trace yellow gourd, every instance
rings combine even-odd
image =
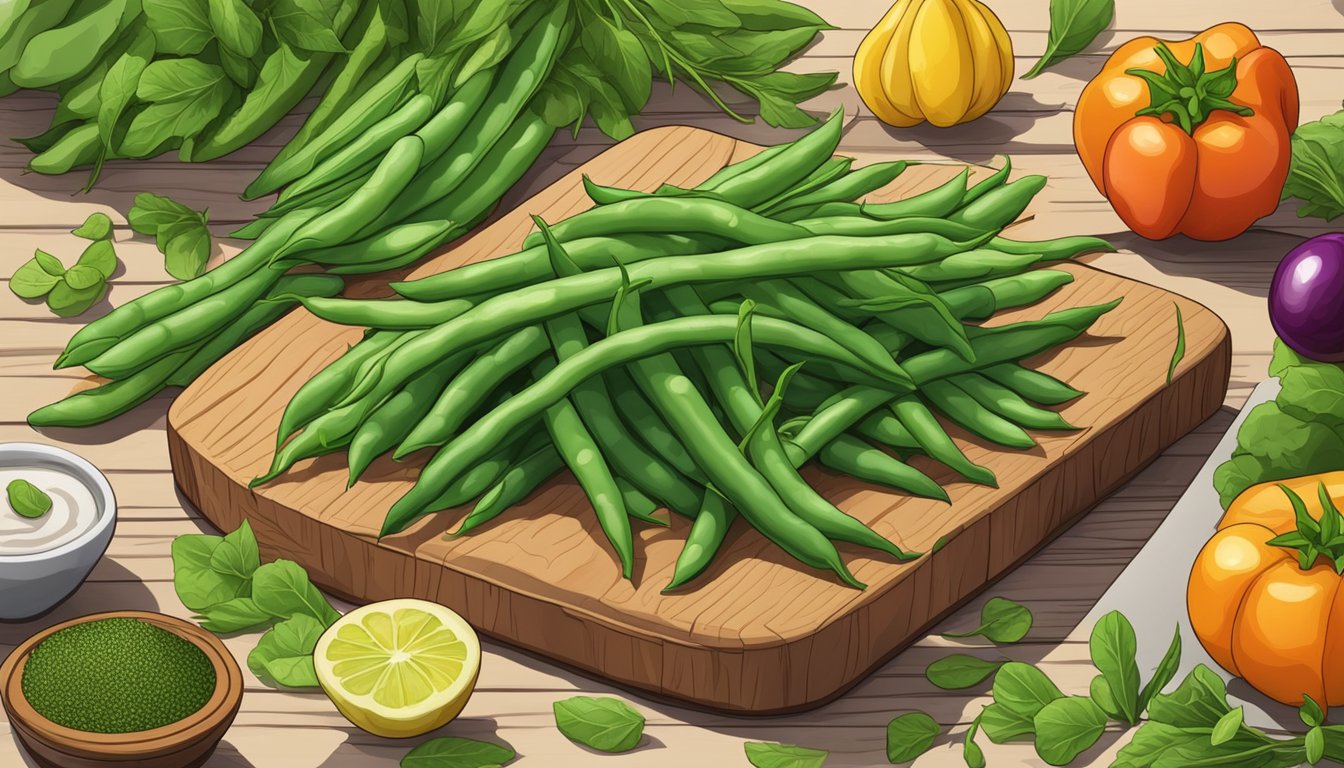
[[[941,128],[974,120],[990,110],[1009,89],[1014,73],[1011,39],[995,14],[978,0],[898,0],[864,40],[855,55],[854,82],[861,98],[881,121],[897,127],[910,127],[926,121]]]

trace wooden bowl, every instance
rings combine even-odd
[[[158,613],[139,611],[117,611],[80,617],[42,630],[18,646],[0,666],[0,697],[15,734],[37,764],[46,768],[103,768],[113,766],[145,768],[194,768],[206,762],[231,724],[241,704],[243,685],[241,670],[220,639],[212,633],[184,620]],[[56,724],[38,713],[24,697],[21,683],[26,662],[34,648],[53,633],[75,625],[110,618],[137,618],[189,641],[203,651],[214,668],[217,683],[214,692],[201,709],[184,719],[153,730],[116,734],[103,734],[80,731]]]

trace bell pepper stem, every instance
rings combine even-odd
[[[1229,101],[1237,86],[1236,70],[1237,59],[1232,59],[1228,66],[1220,70],[1208,71],[1202,44],[1197,43],[1189,64],[1183,64],[1177,60],[1165,43],[1159,42],[1154,50],[1166,67],[1165,73],[1159,74],[1150,70],[1135,68],[1126,70],[1126,74],[1141,78],[1149,86],[1150,105],[1136,112],[1136,116],[1168,117],[1190,135],[1216,111],[1228,111],[1244,116],[1253,115],[1252,109]]]

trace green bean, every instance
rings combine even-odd
[[[192,280],[167,286],[135,299],[87,325],[75,334],[55,364],[56,369],[82,365],[100,355],[137,329],[169,316],[231,286],[263,269],[283,241],[316,212],[304,210],[286,216],[250,247],[218,267]]]
[[[568,398],[561,398],[543,411],[543,421],[554,445],[589,500],[599,524],[619,561],[623,578],[630,579],[633,573],[633,540],[629,517],[613,475],[596,444]],[[538,377],[551,369],[551,363],[547,361],[534,369]]]
[[[938,283],[972,281],[981,281],[994,277],[1019,273],[1040,261],[1041,257],[1034,254],[1016,255],[1004,253],[990,249],[983,249],[954,254],[936,263],[899,268],[901,272],[927,283]]]
[[[700,485],[707,484],[708,480],[680,441],[641,392],[629,374],[623,368],[611,368],[601,376],[609,383],[607,390],[611,395],[612,404],[630,431],[652,450],[653,454],[670,464],[676,471]]]
[[[447,358],[411,381],[406,387],[383,402],[358,426],[350,441],[347,463],[349,467],[348,487],[354,484],[374,460],[399,445],[408,432],[425,414],[433,404],[433,397],[470,361],[467,355],[456,355]]]
[[[969,169],[962,172],[940,186],[915,196],[894,202],[877,204],[865,202],[862,206],[863,214],[873,218],[885,220],[906,217],[920,217],[939,218],[946,217],[956,210],[967,190],[966,184],[969,174]]]
[[[292,141],[284,147],[255,180],[245,190],[243,199],[254,199],[270,193],[311,171],[321,159],[339,150],[393,111],[403,100],[416,75],[417,66],[425,58],[423,53],[412,53],[404,59],[375,86],[367,90],[333,122],[318,134],[304,141]]]
[[[316,316],[326,321],[344,325],[363,326],[384,330],[408,330],[429,328],[457,317],[474,306],[474,301],[463,299],[427,304],[383,299],[361,300],[338,298],[316,298],[303,300],[304,307]]]
[[[623,477],[617,477],[615,481],[621,495],[622,502],[630,518],[652,525],[663,527],[669,527],[669,522],[658,517],[653,514],[660,506]]]
[[[995,229],[1004,227],[1016,220],[1025,210],[1031,201],[1044,187],[1047,181],[1046,177],[1037,175],[1025,177],[987,192],[969,204],[948,215],[950,220],[988,229]]]
[[[1112,252],[1115,248],[1105,240],[1092,237],[1067,237],[1046,241],[1034,242],[1018,241],[1000,237],[995,237],[986,244],[989,248],[1011,254],[1040,254],[1043,261],[1070,260],[1087,253],[1100,252]]]
[[[773,214],[783,207],[788,205],[795,199],[815,192],[849,175],[853,164],[852,158],[834,157],[827,160],[815,171],[799,183],[790,188],[785,188],[769,200],[754,207]]]
[[[526,457],[510,468],[498,482],[483,496],[457,529],[449,534],[454,537],[463,535],[497,517],[509,508],[523,500],[563,468],[565,464],[553,446],[547,445]]]
[[[55,403],[40,408],[28,416],[28,424],[34,428],[51,427],[82,427],[94,425],[126,412],[146,401],[162,390],[176,369],[190,358],[194,350],[189,348],[177,351],[150,364],[124,379],[73,394]]]
[[[852,269],[875,265],[895,266],[904,263],[924,263],[958,251],[960,245],[932,235],[898,235],[885,238],[855,238],[821,237],[787,243],[751,247],[710,255],[670,257],[632,264],[626,271],[611,267],[526,287],[487,299],[459,317],[430,330],[394,354],[389,362],[388,386],[395,386],[449,350],[477,344],[506,332],[610,299],[627,279],[637,283],[648,281],[655,291],[675,284],[781,277],[824,269]],[[849,355],[841,355],[828,344],[826,350],[808,349],[802,351],[838,361],[879,378],[890,378]],[[698,320],[721,330],[724,323],[707,318]]]
[[[709,235],[735,242],[751,245],[803,238],[809,235],[808,231],[794,225],[784,224],[721,201],[701,198],[648,197],[600,207],[556,225],[552,229],[556,238],[563,243],[583,238],[609,236],[625,233],[693,233]],[[541,233],[533,232],[524,242],[524,248],[542,245]]]
[[[772,199],[782,189],[789,189],[806,179],[832,157],[839,143],[843,131],[842,110],[836,110],[826,122],[808,134],[768,158],[749,168],[742,169],[705,188],[713,191],[723,199],[747,209],[753,209]]]
[[[831,469],[864,481],[908,492],[918,496],[950,503],[950,499],[945,490],[935,481],[913,467],[849,435],[841,435],[821,448],[819,458],[822,464]]]
[[[430,118],[434,103],[433,97],[420,93],[413,96],[389,115],[370,126],[338,151],[324,157],[316,167],[294,180],[287,191],[293,195],[301,195],[310,190],[314,190],[340,179],[352,168],[356,168],[387,153],[394,144],[419,128]]]
[[[235,320],[200,345],[189,359],[175,371],[168,384],[183,387],[187,386],[216,362],[278,319],[297,305],[299,297],[331,296],[342,291],[345,282],[335,277],[305,274],[282,277],[266,298],[249,308]]]
[[[399,334],[387,332],[374,332],[368,334],[333,362],[325,366],[303,384],[291,399],[281,417],[277,435],[277,450],[300,429],[317,417],[344,392],[350,389],[362,364],[374,358],[387,349],[400,338]]]
[[[394,458],[401,458],[423,448],[442,445],[452,437],[471,414],[507,379],[549,349],[550,345],[546,334],[540,326],[533,326],[516,332],[496,346],[480,355],[446,386],[441,390],[432,406],[404,439],[394,454]]]
[[[346,169],[344,174],[320,187],[310,188],[299,193],[293,190],[292,186],[283,189],[274,204],[260,215],[272,219],[297,208],[318,208],[326,210],[348,197],[351,193],[363,186],[378,165],[380,159],[376,158]]]
[[[969,460],[950,438],[927,407],[915,396],[905,396],[893,402],[891,406],[893,412],[926,454],[957,472],[972,482],[998,488],[997,479],[992,471]]]
[[[868,414],[885,405],[900,395],[872,388],[857,386],[841,391],[833,402],[823,404],[798,432],[789,439],[798,452],[790,454],[799,465],[819,452],[823,446],[845,433]]]
[[[932,345],[950,349],[963,358],[972,359],[971,347],[963,327],[940,296],[915,278],[878,270],[856,270],[819,275],[821,281],[857,297],[874,303],[874,317],[881,323],[902,334]],[[895,309],[883,309],[884,303]]]
[[[812,220],[841,217],[842,218],[864,218],[861,205],[854,203],[831,202],[820,205],[788,209],[772,215],[772,217],[780,221],[795,223],[805,219]]]
[[[408,252],[423,253],[446,241],[456,224],[451,221],[440,220],[399,225],[361,241],[310,251],[303,255],[304,261],[330,266],[364,265],[402,256]]]
[[[941,292],[941,296],[954,316],[963,320],[984,320],[1001,310],[1034,304],[1064,285],[1071,284],[1075,278],[1070,273],[1056,270],[1038,269],[1019,275],[998,278]]]
[[[748,283],[743,286],[744,295],[761,304],[768,305],[799,324],[830,337],[837,344],[863,360],[876,371],[880,371],[893,381],[902,382],[907,380],[906,374],[881,344],[861,330],[838,318],[815,303],[795,286],[784,280],[767,280],[757,283]]]
[[[1078,428],[1066,422],[1059,413],[1033,406],[1012,390],[978,373],[969,373],[947,379],[950,383],[961,389],[977,401],[982,407],[1024,427],[1043,430],[1077,430]]]
[[[391,283],[392,289],[405,298],[421,302],[441,301],[475,294],[499,292],[550,279],[554,276],[544,245],[538,245],[513,254],[467,265],[412,281]],[[717,249],[713,241],[668,234],[654,235],[634,234],[629,236],[582,239],[566,243],[565,248],[575,262],[586,270],[611,266],[613,261],[625,264],[664,256],[689,255]]]
[[[662,591],[669,593],[692,581],[708,566],[721,546],[732,523],[737,518],[737,512],[725,498],[715,490],[709,488],[704,495],[701,507],[693,522],[682,549],[675,564],[672,578]]]
[[[920,443],[903,423],[891,412],[869,414],[857,424],[855,430],[859,435],[906,454],[923,450]]]
[[[656,196],[656,193],[650,193],[597,184],[586,174],[582,174],[582,181],[585,192],[592,201],[599,206],[625,202],[631,200],[648,198]],[[712,196],[712,193],[702,193],[706,196]]]
[[[991,380],[1006,387],[1029,400],[1046,405],[1057,405],[1069,402],[1085,394],[1048,375],[1028,369],[1016,363],[1004,363],[983,368],[979,372]]]
[[[438,483],[447,484],[469,465],[483,456],[505,435],[538,416],[540,412],[559,401],[580,382],[605,370],[676,348],[696,344],[730,343],[738,331],[736,318],[707,316],[680,318],[646,326],[608,336],[563,361],[553,370],[504,404],[481,417],[438,452],[432,460]],[[753,332],[757,343],[800,348],[831,359],[843,359],[849,354],[836,348],[827,338],[799,326],[757,317],[753,322]],[[389,511],[384,531],[396,531],[400,522],[417,514],[422,503],[442,489],[421,481]],[[364,400],[380,401],[386,395],[375,389],[371,393],[357,392]],[[410,348],[414,341],[393,353],[393,357]],[[384,373],[381,379],[396,379]],[[686,446],[694,458],[694,448]],[[846,363],[863,365],[855,360]]]
[[[285,473],[300,461],[337,452],[349,445],[358,426],[365,421],[381,402],[370,399],[366,399],[338,406],[324,412],[304,426],[301,431],[277,450],[267,471],[250,482],[248,487],[253,488],[269,483]]]
[[[333,247],[348,241],[367,224],[368,220],[386,209],[409,184],[425,150],[424,142],[417,136],[409,135],[397,140],[382,158],[378,166],[362,187],[341,203],[311,220],[295,233],[281,250],[281,256],[313,249]]]
[[[788,150],[795,145],[797,141],[768,147],[741,161],[726,166],[695,187],[699,191],[713,191],[724,183],[754,169],[761,168],[766,165],[778,155]]]
[[[945,381],[940,380],[927,382],[921,389],[921,394],[941,412],[954,422],[973,434],[991,442],[1011,448],[1025,450],[1035,447],[1036,443],[1024,430],[993,412],[985,409],[963,390]]]
[[[872,164],[851,173],[820,188],[789,200],[781,210],[785,210],[822,205],[835,202],[850,203],[885,187],[894,181],[910,166],[909,162],[902,160]]]
[[[963,208],[971,204],[988,193],[1003,186],[1011,173],[1011,159],[1005,154],[1003,167],[990,176],[979,182],[967,190],[960,203]]]
[[[129,376],[149,362],[208,338],[220,328],[222,319],[234,319],[274,286],[283,275],[282,271],[263,269],[217,293],[200,300],[180,311],[142,327],[85,364],[88,369],[104,377],[117,379]]]
[[[475,465],[450,486],[445,492],[427,506],[427,512],[436,512],[459,507],[481,496],[502,479],[507,471],[521,458],[544,448],[553,450],[546,435],[538,434],[527,440],[518,440],[508,443],[493,455]]]
[[[233,239],[250,240],[255,240],[258,238],[278,220],[278,218],[268,218],[264,214],[253,219],[243,226],[228,233],[228,237]]]
[[[879,236],[909,233],[929,233],[959,241],[975,240],[985,235],[985,231],[939,218],[911,217],[887,220],[877,220],[856,216],[839,216],[827,218],[809,218],[796,221],[795,225],[808,231],[814,235]]]
[[[611,397],[599,375],[581,383],[571,391],[569,399],[616,474],[627,477],[643,491],[664,503],[673,511],[691,518],[700,504],[701,495],[665,462],[643,448],[610,410]],[[546,328],[559,359],[564,360],[588,346],[588,340],[579,320],[571,315],[546,322]]]

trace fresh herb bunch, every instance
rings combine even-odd
[[[1277,338],[1268,373],[1280,380],[1281,388],[1275,400],[1258,405],[1249,412],[1238,432],[1238,443],[1231,458],[1218,467],[1214,475],[1214,484],[1224,509],[1246,489],[1256,484],[1327,472],[1344,466],[1344,365],[1318,362],[1299,356]]]
[[[1317,218],[1332,221],[1344,213],[1344,110],[1298,127],[1292,138],[1292,157],[1289,175],[1283,193],[1283,199],[1295,198],[1302,203],[1298,211],[1298,216]]]

